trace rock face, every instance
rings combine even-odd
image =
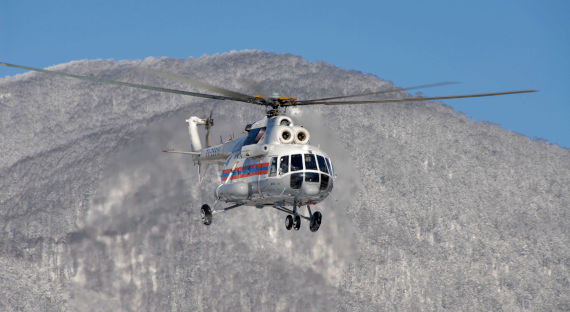
[[[49,311],[192,311],[196,310],[317,311],[449,310],[454,311],[566,311],[570,310],[570,151],[542,141],[533,141],[495,125],[476,122],[439,103],[414,103],[289,109],[290,116],[311,131],[312,143],[326,150],[335,162],[338,176],[333,194],[317,208],[325,215],[320,231],[311,234],[305,222],[299,232],[285,230],[284,214],[268,208],[244,207],[216,217],[209,228],[200,223],[199,206],[213,200],[213,189],[219,180],[217,168],[209,168],[203,184],[197,184],[197,172],[189,157],[159,153],[166,147],[189,148],[185,119],[191,115],[206,116],[214,106],[214,138],[241,135],[244,125],[263,116],[263,109],[240,103],[204,100],[31,73],[0,80],[0,310]],[[190,90],[190,86],[147,75],[136,68],[149,67],[181,74],[246,93],[273,92],[302,99],[373,91],[393,85],[375,77],[321,63],[310,63],[296,56],[247,51],[189,59],[150,58],[140,61],[77,61],[53,67],[60,71]],[[408,96],[402,92],[390,96]]]

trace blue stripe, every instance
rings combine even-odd
[[[269,166],[265,166],[263,167],[250,168],[248,169],[238,171],[234,171],[233,175],[241,175],[245,173],[256,173],[260,171],[262,171],[269,170]],[[225,178],[229,176],[230,172],[226,172],[221,174],[221,178]]]

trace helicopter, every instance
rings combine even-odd
[[[68,73],[0,62],[0,65],[48,74],[128,87],[223,101],[235,101],[265,107],[265,116],[245,126],[246,136],[221,142],[217,145],[210,145],[210,131],[214,124],[212,116],[213,108],[208,117],[203,118],[192,116],[186,120],[190,141],[190,151],[163,150],[163,152],[190,155],[198,169],[198,182],[202,182],[202,168],[214,165],[220,169],[220,179],[214,190],[215,199],[212,206],[206,203],[199,208],[203,225],[212,225],[213,215],[231,210],[242,206],[271,207],[286,214],[285,225],[287,230],[300,230],[302,219],[308,220],[310,232],[317,232],[321,225],[323,216],[320,211],[314,211],[310,208],[326,199],[332,192],[336,178],[334,166],[330,156],[319,147],[310,144],[310,131],[301,125],[297,125],[286,113],[287,108],[314,105],[347,105],[426,101],[494,96],[535,92],[537,90],[524,90],[432,97],[412,97],[380,99],[357,99],[365,96],[370,97],[391,92],[432,87],[454,83],[446,82],[357,94],[304,100],[275,94],[271,96],[250,95],[230,90],[186,77],[151,69],[140,69],[161,77],[182,81],[218,94],[193,92]],[[200,138],[198,126],[204,126],[206,133],[204,147]],[[217,209],[218,202],[224,202],[230,206]],[[302,207],[306,207],[308,216],[301,212]]]

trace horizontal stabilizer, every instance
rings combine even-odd
[[[168,153],[187,154],[190,155],[200,155],[200,152],[183,151],[164,150],[163,151],[163,152]]]

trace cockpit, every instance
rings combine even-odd
[[[331,176],[334,176],[334,169],[329,159],[321,155],[310,153],[304,153],[300,154],[285,155],[278,157],[273,157],[270,164],[269,177],[276,177],[291,174],[290,183],[290,187],[293,189],[300,189],[303,183],[320,183],[320,190],[323,191],[329,189],[332,185]]]

